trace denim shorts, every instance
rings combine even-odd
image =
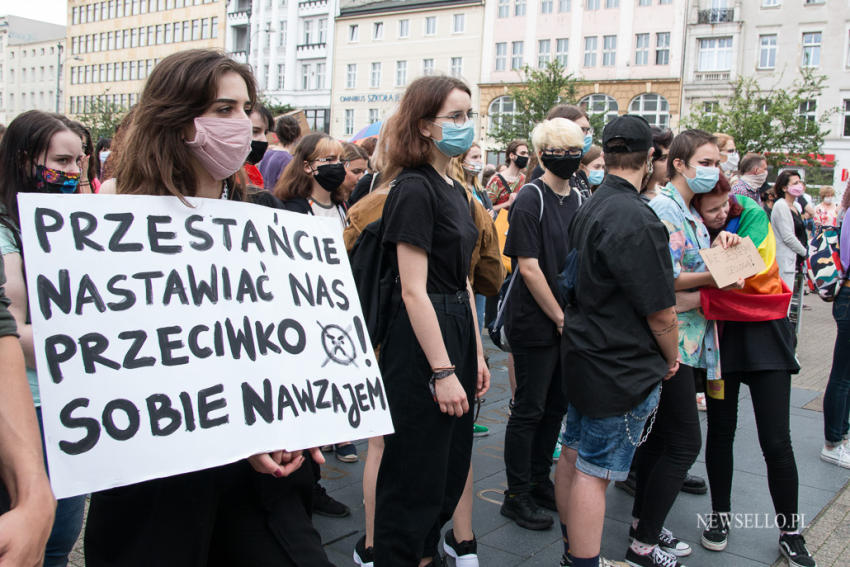
[[[638,444],[643,437],[643,430],[645,423],[659,403],[661,387],[659,383],[651,392],[643,402],[625,414],[603,418],[592,418],[584,416],[570,403],[565,419],[564,429],[560,436],[560,442],[564,446],[577,451],[576,468],[587,475],[608,480],[621,481],[627,478],[632,460]]]

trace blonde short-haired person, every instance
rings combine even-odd
[[[814,221],[816,226],[827,226],[838,227],[838,215],[839,209],[836,200],[834,187],[826,185],[820,188],[819,195],[821,202],[815,209]]]
[[[505,457],[508,485],[501,513],[527,529],[549,529],[553,518],[539,507],[556,510],[554,487],[549,478],[553,450],[566,408],[566,401],[561,372],[560,337],[564,322],[563,304],[556,287],[556,277],[563,269],[569,246],[568,227],[581,202],[581,195],[569,186],[569,179],[578,168],[581,160],[584,137],[579,126],[565,118],[554,118],[538,124],[532,132],[532,145],[544,171],[542,176],[522,188],[510,209],[510,228],[503,253],[512,258],[515,278],[508,300],[505,325],[514,360],[517,387],[505,437]]]

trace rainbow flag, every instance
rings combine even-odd
[[[701,298],[702,308],[707,319],[731,321],[764,321],[784,318],[787,314],[792,292],[781,279],[776,258],[776,240],[767,215],[758,203],[743,195],[732,195],[729,199],[735,199],[743,208],[741,215],[728,223],[726,230],[737,234],[742,237],[749,236],[755,245],[767,268],[763,271],[747,279],[742,290],[723,291],[713,288],[701,288]]]

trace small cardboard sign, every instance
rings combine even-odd
[[[764,261],[749,236],[745,236],[739,244],[725,249],[721,245],[699,251],[718,288],[724,288],[737,282],[739,278],[748,278],[767,269]]]

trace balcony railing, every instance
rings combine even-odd
[[[696,72],[694,75],[694,82],[722,82],[730,80],[730,71],[713,71],[711,72]]]
[[[299,12],[327,11],[328,4],[327,0],[303,0],[298,2],[298,6]]]
[[[700,10],[698,13],[698,24],[708,24],[729,23],[734,22],[734,9],[730,8],[716,8],[712,9]]]
[[[319,43],[310,43],[300,44],[296,46],[296,51],[301,52],[313,50],[317,50],[325,48],[327,44],[324,42]]]

